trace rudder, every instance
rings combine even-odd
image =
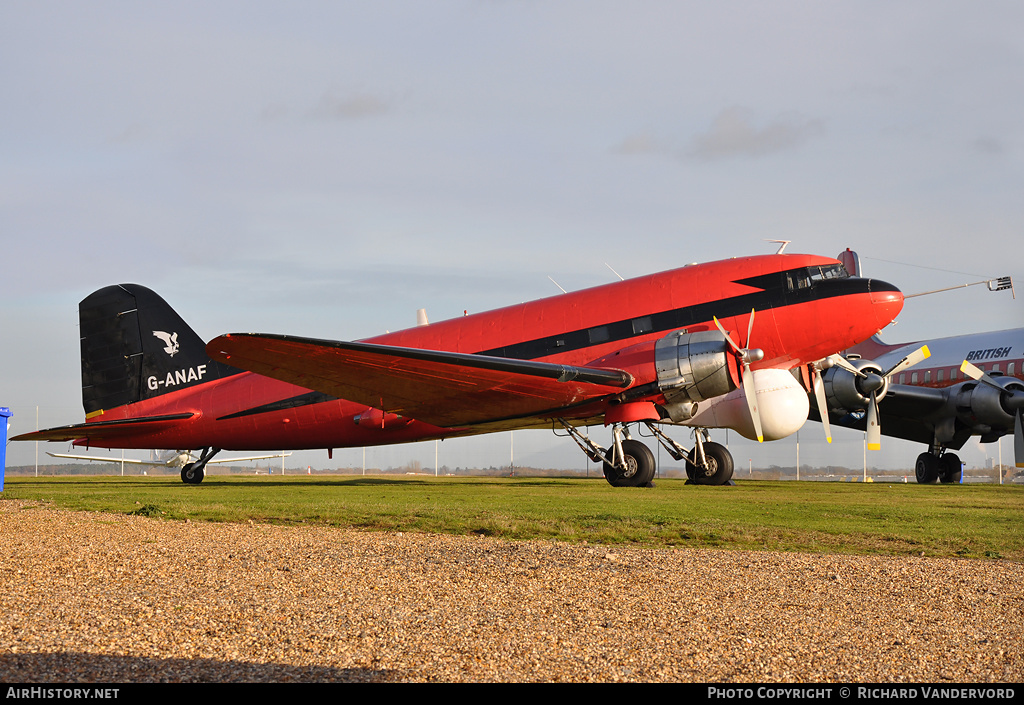
[[[151,290],[137,284],[123,284],[105,287],[86,297],[79,305],[83,404],[87,419],[106,410],[158,396],[173,391],[239,373],[237,369],[210,360],[205,353],[205,343],[161,297]]]

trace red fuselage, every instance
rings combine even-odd
[[[634,377],[634,387],[651,382],[654,373],[645,350],[673,330],[713,331],[716,316],[739,345],[763,349],[764,357],[752,367],[792,369],[858,344],[889,324],[902,309],[903,297],[894,286],[875,280],[834,276],[837,260],[809,255],[767,255],[700,264],[378,336],[366,342],[414,348],[623,369]],[[242,370],[238,374],[105,411],[90,422],[187,412],[196,414],[189,422],[172,430],[134,435],[129,439],[93,444],[108,447],[179,449],[209,447],[233,450],[269,450],[352,447],[408,442],[483,432],[473,428],[442,428],[402,418]],[[750,341],[745,340],[751,309],[756,312]],[[538,426],[539,418],[523,419],[520,427]],[[594,408],[577,411],[592,417]]]

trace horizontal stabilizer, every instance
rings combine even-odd
[[[21,441],[73,441],[80,440],[87,441],[86,445],[99,445],[103,442],[126,438],[139,435],[159,432],[177,425],[193,417],[193,412],[166,415],[85,423],[47,429],[19,435],[11,439]]]
[[[279,335],[231,334],[217,338],[207,344],[207,353],[214,360],[310,389],[442,427],[460,427],[505,419],[526,417],[569,406],[612,394],[631,385],[632,377],[622,370],[578,367],[535,361],[354,342],[319,340]]]

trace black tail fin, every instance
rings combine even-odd
[[[104,287],[85,298],[79,305],[80,320],[83,404],[87,418],[101,411],[151,398],[173,391],[235,374],[238,370],[209,359],[205,352],[205,343],[161,297],[147,288],[132,283]]]

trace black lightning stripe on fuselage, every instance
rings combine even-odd
[[[560,334],[481,351],[476,354],[514,359],[529,360],[662,332],[672,331],[708,321],[713,317],[724,318],[749,314],[750,310],[761,311],[801,303],[870,292],[873,283],[877,286],[888,286],[876,280],[850,277],[818,281],[805,288],[798,289],[788,286],[789,275],[807,275],[808,268],[799,268],[734,281],[760,290],[728,298],[625,319]],[[265,413],[336,400],[337,398],[316,391],[223,416],[219,420]],[[880,288],[875,290],[895,290]]]
[[[701,304],[697,304],[617,321],[483,351],[478,354],[520,359],[535,359],[612,342],[623,341],[653,333],[672,331],[709,321],[714,317],[725,318],[749,314],[752,309],[760,311],[806,302],[868,292],[871,280],[860,278],[845,278],[819,281],[803,289],[789,289],[786,276],[795,273],[806,274],[806,267],[795,270],[776,272],[733,282],[759,289],[759,291]]]

